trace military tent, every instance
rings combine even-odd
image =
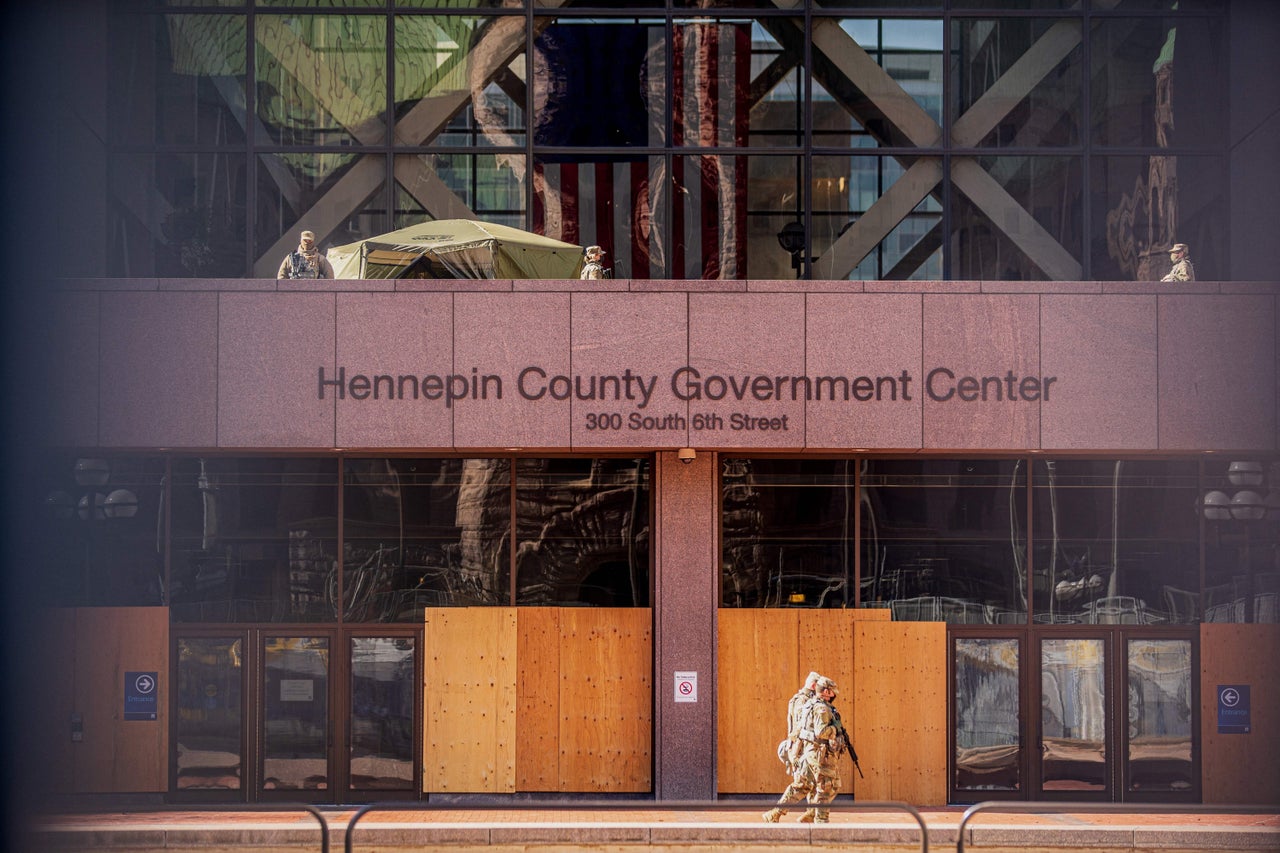
[[[422,223],[330,249],[327,254],[337,279],[427,278],[432,279],[569,279],[578,277],[583,265],[583,251],[581,247],[499,224],[468,220],[436,220]]]

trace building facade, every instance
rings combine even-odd
[[[931,805],[997,798],[1273,802],[1280,791],[1274,677],[1278,583],[1277,290],[1262,234],[1275,192],[1276,90],[1265,70],[1277,15],[1265,4],[1236,2],[838,3],[445,3],[85,4],[80,27],[52,27],[64,49],[49,180],[36,177],[41,242],[75,215],[76,251],[54,251],[12,313],[14,363],[34,391],[13,430],[15,624],[43,650],[24,676],[66,672],[29,705],[41,789],[59,794],[229,801],[629,795],[669,800],[775,793],[784,703],[810,668],[835,676],[865,776],[844,775],[857,798]],[[427,219],[484,218],[608,251],[610,281],[276,281],[271,277],[304,228],[326,248]],[[1173,242],[1190,243],[1199,281],[1161,284]]]

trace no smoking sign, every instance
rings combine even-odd
[[[678,703],[697,703],[697,671],[692,671],[674,672],[674,701]]]

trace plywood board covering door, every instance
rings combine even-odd
[[[836,705],[857,749],[866,778],[859,778],[849,758],[841,760],[842,790],[864,800],[899,799],[921,805],[944,805],[946,796],[946,626],[942,623],[895,623],[884,610],[722,609],[718,612],[717,715],[717,780],[720,793],[781,793],[790,779],[776,756],[777,743],[785,736],[786,705],[811,668],[834,679],[841,689]]]
[[[529,792],[646,793],[652,791],[653,689],[652,609],[642,608],[486,607],[427,610],[424,679],[424,792]]]
[[[515,691],[516,614],[514,608],[429,608],[425,616],[423,785],[427,792],[472,793],[510,793],[515,791],[516,698]]]

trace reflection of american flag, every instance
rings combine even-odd
[[[534,169],[535,192],[534,231],[581,245],[599,244],[607,251],[606,264],[617,278],[725,279],[745,278],[746,158],[739,156],[674,156],[669,180],[664,156],[650,156],[569,162],[538,161]],[[746,145],[751,54],[749,25],[690,24],[676,28],[669,53],[673,58],[674,105],[671,147],[723,148]],[[650,110],[667,102],[660,89],[664,79],[651,58],[643,78],[652,81],[648,95]],[[661,132],[651,124],[650,139],[635,144],[661,146]],[[664,246],[664,221],[669,216],[674,252]]]

